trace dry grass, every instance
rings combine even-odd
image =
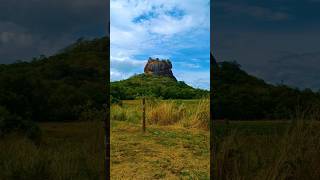
[[[201,99],[196,102],[190,103],[175,101],[162,101],[154,103],[147,108],[147,119],[150,124],[165,125],[179,125],[186,128],[194,128],[198,129],[209,130],[210,106],[209,99]]]
[[[214,175],[214,179],[256,179],[275,180],[298,179],[309,179],[307,180],[319,179],[320,175],[320,139],[319,122],[298,120],[287,125],[287,130],[283,129],[283,132],[279,134],[275,133],[265,134],[263,132],[257,133],[236,131],[232,131],[219,142],[217,144],[217,149],[214,155],[215,157],[215,167],[216,171]],[[256,122],[257,126],[260,122]],[[276,122],[273,126],[277,126]]]
[[[191,127],[207,130],[209,130],[210,116],[210,103],[209,99],[201,99],[196,107],[195,111],[191,114],[190,119],[191,119],[190,121]]]
[[[142,133],[141,128],[141,101],[124,101],[122,107],[116,105],[111,107],[111,178],[114,179],[204,179],[209,179],[210,154],[209,153],[209,132],[201,129],[206,126],[199,122],[209,116],[202,115],[206,110],[209,115],[209,108],[204,107],[204,104],[209,102],[204,100],[199,101],[161,100],[153,100],[146,100],[147,133]],[[125,112],[124,118],[117,118],[117,114],[121,114]]]
[[[201,132],[168,126],[164,126],[160,127],[156,125],[148,126],[145,134],[141,133],[141,128],[138,124],[116,121],[112,121],[111,140],[111,178],[114,179],[205,179],[209,179],[209,132]]]
[[[176,123],[181,120],[185,118],[186,114],[186,108],[183,104],[179,105],[177,104],[173,101],[163,101],[165,102],[158,103],[152,106],[149,106],[147,113],[148,122],[151,124],[166,125],[171,125]]]
[[[173,125],[177,125],[188,129],[192,128],[204,130],[209,130],[210,108],[210,103],[208,97],[203,99],[190,101],[178,100],[146,100],[146,118],[149,125],[153,124],[163,126]],[[137,123],[141,122],[142,113],[141,102],[136,100],[130,101],[124,101],[122,106],[116,105],[112,105],[111,110],[111,118],[112,120],[132,122]]]

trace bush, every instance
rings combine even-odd
[[[87,103],[85,105],[81,106],[82,112],[81,110],[79,120],[84,121],[104,121],[106,115],[106,111],[103,109],[98,109],[93,106],[93,102],[91,101],[87,101]]]
[[[83,121],[103,121],[104,119],[104,115],[105,117],[106,113],[104,110],[98,110],[94,108],[90,108],[92,109],[87,109],[82,112],[81,112],[80,116],[80,120]]]
[[[3,137],[9,134],[14,133],[22,134],[30,139],[35,141],[39,141],[41,137],[41,131],[39,127],[33,122],[29,120],[25,120],[20,117],[19,116],[10,114],[4,107],[0,106],[0,137]]]
[[[121,100],[111,95],[110,96],[110,103],[113,104],[117,104],[121,103]]]

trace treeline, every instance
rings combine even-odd
[[[21,61],[7,65],[0,65],[0,126],[3,126],[4,122],[25,121],[71,121],[78,120],[87,113],[91,111],[101,111],[107,98],[106,95],[107,59],[109,55],[109,39],[105,37],[100,39],[86,40],[81,39],[72,45],[64,49],[56,55],[49,57],[42,56],[35,58],[30,62],[25,62]]]
[[[212,96],[213,115],[215,119],[251,120],[264,119],[289,119],[299,114],[305,113],[306,116],[314,116],[311,118],[317,118],[317,113],[320,113],[320,94],[309,89],[301,90],[284,85],[271,85],[266,83],[262,80],[248,74],[240,68],[240,65],[235,62],[222,62],[220,63],[214,63],[213,72],[214,73],[212,84],[213,89]],[[211,55],[212,61],[215,61]]]
[[[115,102],[119,100],[130,100],[138,98],[142,96],[147,96],[159,98],[164,99],[198,99],[204,96],[209,96],[209,91],[206,90],[193,88],[182,81],[176,81],[168,77],[151,75],[139,74],[140,75],[135,75],[125,80],[120,81],[112,82],[110,87],[111,89],[110,93],[112,101]]]

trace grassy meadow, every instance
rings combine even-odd
[[[209,179],[210,156],[209,147],[210,134],[209,129],[209,101],[205,99],[201,100],[156,100],[148,99],[146,102],[146,131],[144,134],[141,127],[142,109],[141,100],[136,100],[122,101],[122,104],[112,105],[111,110],[111,179]]]
[[[214,178],[223,180],[226,179],[257,179],[266,180],[309,179],[307,180],[319,179],[320,175],[320,123],[310,120],[297,119],[289,121],[232,121],[228,123],[221,121],[215,122],[214,135],[215,139],[214,166],[215,167]]]
[[[60,180],[75,179],[79,180],[96,179],[105,179],[104,161],[105,159],[104,135],[103,122],[68,122],[64,123],[60,122],[50,122],[46,123],[40,123],[40,127],[42,131],[41,140],[36,143],[18,134],[12,134],[0,140],[0,179],[7,180]]]

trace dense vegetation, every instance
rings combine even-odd
[[[241,69],[240,65],[235,62],[223,62],[219,63],[214,63],[213,69],[214,73],[212,84],[213,90],[213,102],[214,118],[219,119],[241,119],[245,120],[264,119],[288,119],[297,114],[301,114],[303,112],[308,114],[317,112],[320,107],[320,94],[309,89],[301,90],[284,85],[283,84],[275,85],[268,84],[262,80],[248,74]],[[315,118],[314,114],[311,118]],[[212,56],[211,55],[212,61],[214,61]]]
[[[111,83],[111,90],[110,94],[113,100],[118,100],[116,99],[125,100],[131,100],[143,95],[146,96],[150,96],[165,99],[198,99],[209,95],[209,91],[204,90],[200,89],[196,89],[188,85],[182,81],[176,81],[168,77],[140,74],[132,76],[128,79],[114,82]]]
[[[103,104],[107,102],[106,90],[107,68],[107,59],[109,55],[108,38],[98,38],[100,39],[86,40],[80,39],[75,43],[52,56],[48,57],[42,56],[25,61],[19,61],[15,63],[6,65],[0,65],[0,179],[87,179],[105,179],[104,151],[104,129],[101,120],[104,115]],[[73,122],[62,122],[64,121],[75,121]]]
[[[29,62],[25,61],[19,61],[15,63],[7,65],[0,65],[0,134],[3,134],[4,130],[20,129],[24,129],[22,125],[26,126],[32,121],[42,122],[43,121],[67,121],[78,120],[87,113],[93,111],[97,112],[102,111],[103,103],[106,103],[107,96],[106,95],[107,58],[109,53],[109,47],[108,38],[103,38],[88,40],[79,40],[72,45],[64,49],[56,55],[49,57],[41,56]]]

